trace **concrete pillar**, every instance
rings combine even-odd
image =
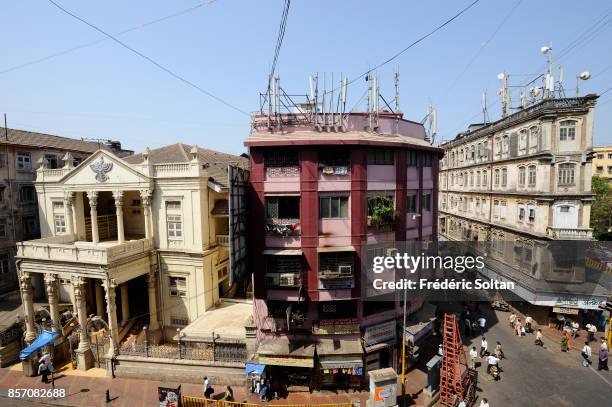
[[[104,280],[102,284],[105,290],[106,305],[107,305],[108,322],[110,333],[111,340],[110,343],[108,356],[111,357],[115,356],[117,354],[118,328],[116,310],[116,291],[115,293],[116,284],[114,280]]]
[[[95,288],[96,310],[96,315],[102,317],[103,319],[105,314],[104,309],[104,297],[102,284],[100,280],[93,280],[95,283]]]
[[[48,300],[51,318],[53,325],[53,332],[60,332],[61,330],[59,310],[58,282],[57,275],[53,274],[45,274],[44,279],[46,284]]]
[[[123,243],[125,240],[124,228],[123,217],[123,191],[114,191],[113,195],[116,208],[117,226],[117,237],[119,243]]]
[[[74,220],[73,210],[74,202],[74,192],[66,192],[64,197],[65,219],[66,219],[67,233],[69,235],[75,235],[75,229],[73,220]]]
[[[91,350],[88,333],[87,332],[87,324],[88,320],[86,310],[86,289],[85,280],[81,277],[75,277],[72,281],[77,310],[78,316],[77,314],[80,330],[79,346],[76,351],[77,355],[77,366],[79,370],[87,370],[93,366],[93,354]]]
[[[126,281],[125,283],[124,283],[120,285],[121,293],[121,299],[122,317],[122,321],[123,323],[127,322],[130,316],[129,313],[129,307],[128,286]]]
[[[31,280],[31,276],[29,273],[20,271],[19,276],[20,288],[26,326],[26,330],[25,341],[30,344],[37,336],[34,319],[33,289]]]
[[[97,201],[98,195],[97,191],[89,191],[87,194],[88,196],[90,207],[91,226],[92,234],[92,242],[96,245],[99,241],[98,227],[97,210]]]
[[[148,238],[153,238],[153,232],[151,210],[151,191],[147,190],[142,190],[140,191],[142,206],[143,204],[143,209],[145,229],[145,236],[148,240]]]
[[[150,331],[153,331],[159,328],[158,322],[157,307],[157,293],[156,276],[154,270],[149,272],[147,276],[148,295],[150,320],[149,325]]]

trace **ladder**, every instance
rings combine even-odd
[[[469,406],[474,400],[474,375],[468,373],[467,361],[462,342],[456,316],[451,314],[444,314],[443,337],[443,352],[441,369],[440,374],[440,405],[450,407],[454,407],[461,396]]]

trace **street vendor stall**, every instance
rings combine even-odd
[[[316,346],[319,364],[318,369],[318,383],[320,388],[331,387],[335,389],[342,388],[359,388],[362,386],[363,372],[363,349],[360,340],[339,340],[323,339]]]

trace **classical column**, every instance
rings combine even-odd
[[[74,277],[72,280],[76,305],[77,309],[77,314],[80,330],[79,344],[76,351],[78,360],[77,365],[79,370],[87,370],[93,366],[93,355],[90,346],[89,338],[87,330],[87,324],[88,320],[86,310],[86,293],[85,280],[81,277]]]
[[[105,290],[105,296],[107,305],[108,323],[110,331],[110,335],[111,339],[109,349],[109,356],[112,357],[116,355],[117,351],[116,347],[118,338],[118,328],[116,310],[116,302],[115,304],[116,295],[115,291],[116,285],[114,280],[104,280],[102,284]]]
[[[93,243],[97,244],[99,241],[98,227],[97,210],[97,201],[98,195],[97,191],[90,191],[87,193],[88,197],[90,206],[91,229],[92,239]]]
[[[74,192],[66,192],[64,196],[65,218],[66,218],[67,234],[70,235],[75,235],[75,230],[73,221],[74,217],[73,212],[74,196]]]
[[[151,191],[147,190],[141,190],[140,193],[141,197],[141,201],[143,206],[145,229],[145,238],[153,238],[153,232],[151,214]]]
[[[28,273],[19,271],[19,278],[21,295],[23,304],[26,329],[25,341],[30,343],[38,336],[35,328],[34,319],[33,290],[31,279],[31,275]]]
[[[124,228],[123,217],[123,191],[113,191],[113,195],[116,208],[117,226],[117,235],[119,243],[123,243],[125,240]]]
[[[60,332],[61,330],[59,310],[58,301],[59,303],[58,290],[58,282],[57,275],[53,274],[45,274],[44,279],[46,284],[47,294],[51,318],[53,325],[53,332]]]
[[[103,289],[101,281],[96,279],[97,280],[93,280],[95,283],[95,287],[96,309],[96,315],[101,317],[104,318],[104,298]]]
[[[127,282],[120,284],[121,296],[122,320],[123,323],[127,322],[129,318],[129,308],[128,287]]]
[[[156,298],[157,293],[156,286],[156,275],[154,270],[151,270],[147,276],[148,296],[149,308],[149,312],[150,318],[149,327],[151,331],[158,329],[157,303]]]

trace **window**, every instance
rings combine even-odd
[[[529,222],[534,222],[535,220],[535,215],[536,213],[535,208],[531,207],[528,208],[529,216]]]
[[[597,159],[603,160],[602,159],[604,158],[604,154],[597,154]]]
[[[0,238],[5,238],[8,236],[7,219],[5,218],[0,218]]]
[[[507,205],[506,201],[502,201],[501,203],[500,214],[500,218],[502,219],[506,219],[507,215]]]
[[[596,168],[596,172],[599,173],[603,173],[603,166],[597,166]]]
[[[575,175],[575,165],[570,163],[559,164],[559,168],[558,183],[560,185],[574,185]]]
[[[470,148],[470,158],[473,162],[475,159],[475,147],[473,144]]]
[[[607,169],[608,174],[612,174],[612,166],[608,166]],[[0,194],[0,201],[2,201],[2,197]],[[0,193],[1,195],[1,190]]]
[[[518,219],[521,221],[523,221],[525,217],[525,207],[523,205],[519,205],[518,212]]]
[[[483,172],[482,185],[486,187],[488,183],[488,177],[487,172],[485,169]]]
[[[32,170],[32,166],[31,155],[29,152],[17,152],[17,158],[16,156],[17,164],[17,169],[19,170],[26,171],[30,171]]]
[[[431,193],[427,192],[425,193],[423,193],[423,210],[428,212],[431,211]]]
[[[172,316],[170,318],[170,322],[172,326],[176,326],[178,327],[183,326],[187,326],[189,322],[189,321],[187,318]]]
[[[180,210],[181,208],[181,202],[179,201],[168,201],[166,204],[166,209],[169,210]],[[133,206],[139,206],[140,204],[140,200],[133,200],[132,203]]]
[[[280,152],[267,152],[264,157],[264,167],[267,168],[298,167],[299,165],[299,158],[297,152],[289,152],[284,151]]]
[[[33,216],[22,217],[22,240],[29,240],[35,238],[38,232],[38,228],[36,218]]]
[[[367,165],[394,165],[394,151],[390,149],[382,149],[378,148],[376,149],[368,150],[367,157]]]
[[[536,183],[536,166],[534,165],[532,165],[528,167],[528,183],[529,187],[535,187]]]
[[[299,206],[300,202],[300,198],[295,196],[285,196],[281,197],[269,197],[266,201],[266,213],[268,219],[300,219],[300,210]]]
[[[525,186],[526,178],[526,168],[524,167],[519,167],[518,185],[522,187]]]
[[[319,197],[319,218],[349,218],[348,209],[348,197]]]
[[[470,186],[474,187],[474,173],[472,170],[470,173]]]
[[[10,259],[8,254],[4,254],[0,255],[0,275],[2,274],[6,274],[10,273]]]
[[[527,130],[521,130],[519,134],[519,150],[526,150],[527,146]]]
[[[477,171],[476,176],[476,186],[480,186],[481,184],[481,172],[479,171]]]
[[[502,148],[502,152],[505,154],[507,154],[509,150],[509,137],[510,136],[506,135],[504,136],[503,137]]]
[[[417,151],[413,150],[409,150],[407,153],[407,166],[414,167],[418,166]],[[453,152],[453,156],[454,158],[454,154]]]
[[[426,167],[431,167],[432,165],[432,154],[428,152],[424,153],[423,154],[423,166]]]
[[[501,185],[502,187],[506,187],[507,185],[507,168],[503,168],[501,171]]]
[[[58,162],[58,158],[56,155],[52,154],[45,154],[44,157],[45,161],[46,160],[48,168],[52,169],[56,169],[59,167]]]
[[[65,216],[62,214],[55,214],[54,217],[54,221],[55,233],[58,234],[65,234],[66,232],[66,225]]]
[[[35,202],[36,198],[35,188],[31,186],[25,186],[20,189],[20,202],[23,203],[30,203]]]
[[[54,201],[53,204],[53,211],[62,211],[64,210],[64,206],[63,202],[58,201]]]
[[[416,213],[417,211],[417,198],[416,194],[412,193],[407,195],[406,208],[406,212],[409,213]]]
[[[534,151],[538,149],[538,144],[539,128],[534,126],[530,128],[529,133],[529,147],[530,151]]]
[[[607,159],[612,159],[612,153],[608,153],[607,157],[609,158]]]
[[[500,211],[499,202],[498,200],[494,200],[493,203],[493,215],[495,218],[499,218],[500,216]]]
[[[187,297],[186,277],[179,277],[169,276],[169,290],[170,296],[177,297]]]
[[[494,173],[494,182],[495,186],[499,186],[500,184],[500,170],[498,169],[496,169]]]
[[[565,205],[560,207],[560,212],[565,213],[569,213],[570,209],[570,206]]]
[[[495,143],[496,155],[501,155],[502,151],[502,147],[501,138],[496,138]]]
[[[566,120],[560,122],[559,135],[559,139],[562,141],[568,141],[575,140],[576,128],[576,121],[572,120]]]
[[[174,239],[182,239],[182,222],[181,215],[175,215],[167,214],[167,221],[168,237]]]

